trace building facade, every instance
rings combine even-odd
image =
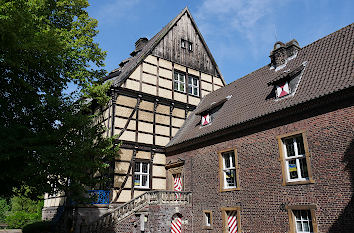
[[[103,200],[95,205],[81,207],[79,212],[80,218],[90,222],[110,209],[125,203],[147,191],[160,190],[166,190],[166,172],[165,168],[166,160],[164,147],[172,138],[182,125],[190,112],[194,110],[202,98],[211,92],[224,86],[225,82],[210,51],[205,42],[189,10],[185,8],[179,14],[151,39],[141,38],[135,42],[135,49],[131,52],[130,57],[122,61],[117,69],[113,70],[104,80],[111,83],[110,95],[111,99],[107,106],[97,110],[103,112],[102,124],[107,128],[106,136],[117,136],[117,142],[121,143],[119,154],[113,164],[113,183],[111,189],[97,191],[96,195],[103,196]],[[63,205],[66,196],[57,195],[52,197],[46,196],[43,214],[43,219],[52,219],[57,213],[58,207]]]
[[[354,35],[354,23],[302,48],[293,40],[287,43],[276,42],[270,56],[271,63],[206,96],[187,120],[178,133],[167,146],[167,165],[182,161],[180,170],[184,179],[184,190],[192,193],[193,232],[340,232],[351,233],[354,228],[353,182],[354,172],[354,87],[353,43]],[[172,183],[174,179],[168,179],[167,184]]]
[[[270,63],[243,77],[225,86],[223,78],[188,9],[185,9],[150,40],[140,37],[130,58],[122,61],[119,68],[109,74],[105,80],[112,82],[110,103],[104,110],[103,122],[108,129],[107,136],[118,135],[118,140],[122,142],[120,154],[115,161],[114,177],[109,204],[92,206],[79,213],[86,222],[77,229],[81,232],[277,232],[301,233],[335,232],[352,233],[354,228],[354,151],[353,146],[354,126],[354,23],[302,48],[295,39],[286,43],[276,42],[270,54]]]

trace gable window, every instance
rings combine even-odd
[[[300,205],[298,206],[287,206],[289,218],[290,232],[295,233],[317,233],[318,231],[317,226],[317,222],[315,216],[315,212],[316,206],[314,205]]]
[[[190,42],[188,42],[188,49],[189,51],[193,51],[193,44]]]
[[[149,188],[149,165],[151,165],[147,162],[135,162],[134,175],[134,186],[137,188]]]
[[[204,216],[204,224],[203,229],[212,229],[212,211],[208,210],[204,210],[203,212]]]
[[[283,185],[287,184],[291,184],[306,183],[313,182],[311,173],[309,155],[307,141],[304,132],[281,136],[278,137],[278,141],[280,150],[281,158],[283,169]]]
[[[219,160],[220,172],[219,170],[220,176],[220,191],[226,191],[239,190],[238,179],[238,169],[236,152],[235,148],[231,150],[227,150],[219,152]]]
[[[185,92],[185,74],[177,71],[175,71],[174,76],[174,90],[182,92]]]
[[[240,217],[241,207],[223,207],[222,209],[221,207],[223,226],[223,232],[229,233],[233,233],[242,232],[241,228],[241,224]]]
[[[181,39],[181,48],[185,48],[184,49],[186,48],[187,41],[183,39]]]
[[[192,95],[199,96],[199,78],[191,75],[188,75],[188,93]]]

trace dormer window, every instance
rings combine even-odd
[[[202,126],[206,126],[206,125],[210,124],[211,120],[210,114],[208,113],[204,114],[202,116],[201,124]]]
[[[286,96],[290,94],[289,84],[288,81],[284,81],[286,82],[283,82],[276,86],[276,90],[277,98],[280,98]]]
[[[299,84],[302,75],[307,62],[303,62],[301,65],[292,70],[290,70],[290,69],[280,73],[277,77],[267,84],[273,86],[272,94],[270,95],[274,96],[274,93],[276,98],[276,99],[280,99],[284,97],[293,96],[295,93]]]

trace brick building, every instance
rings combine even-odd
[[[171,228],[178,232],[286,232],[354,232],[354,210],[353,206],[354,168],[353,142],[354,104],[354,23],[302,48],[295,39],[286,43],[276,42],[270,54],[270,63],[226,86],[221,74],[188,9],[185,9],[150,40],[142,38],[137,41],[135,50],[106,79],[113,80],[111,104],[104,111],[106,116],[103,120],[109,130],[106,135],[118,134],[123,142],[121,154],[115,162],[114,182],[109,204],[92,206],[80,215],[90,223],[81,225],[81,232],[171,232]],[[48,199],[46,203],[49,210],[50,204]]]
[[[192,192],[192,223],[194,232],[336,232],[347,233],[354,232],[354,201],[353,197],[354,175],[354,144],[353,140],[354,110],[354,23],[302,48],[293,40],[287,43],[276,42],[270,55],[271,63],[206,96],[166,147],[167,155],[167,165],[180,161],[180,170],[184,185],[183,190]],[[167,174],[172,174],[167,181],[168,185],[173,183],[173,171]]]

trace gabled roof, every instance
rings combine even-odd
[[[117,69],[110,73],[104,80],[109,80],[113,81],[112,85],[117,87],[124,83],[124,82],[141,62],[146,58],[164,37],[168,33],[184,14],[188,14],[191,20],[193,25],[199,36],[212,62],[220,76],[224,85],[226,85],[226,83],[206,43],[195,22],[187,6],[172,20],[159,32],[152,38],[148,41],[146,45],[142,49],[142,50],[133,57],[131,57],[129,61],[122,67],[121,66],[120,72],[116,72]]]
[[[183,146],[199,142],[211,135],[220,135],[222,130],[232,128],[236,129],[253,120],[257,120],[265,116],[275,113],[283,114],[286,110],[298,105],[311,102],[325,96],[345,90],[354,95],[354,24],[351,24],[325,37],[306,46],[299,50],[295,58],[289,60],[285,67],[279,70],[272,68],[271,65],[267,65],[205,96],[195,110],[188,118],[172,140],[167,145],[168,150],[172,150],[172,147],[176,148],[183,143]],[[274,85],[267,85],[279,79],[285,71],[296,71],[302,64],[306,64],[303,69],[301,78],[294,95],[280,99],[276,99],[275,94]],[[228,96],[232,96],[223,105],[219,110],[218,114],[210,125],[202,127],[200,126],[201,116],[196,114],[210,107],[212,103],[223,101]]]

